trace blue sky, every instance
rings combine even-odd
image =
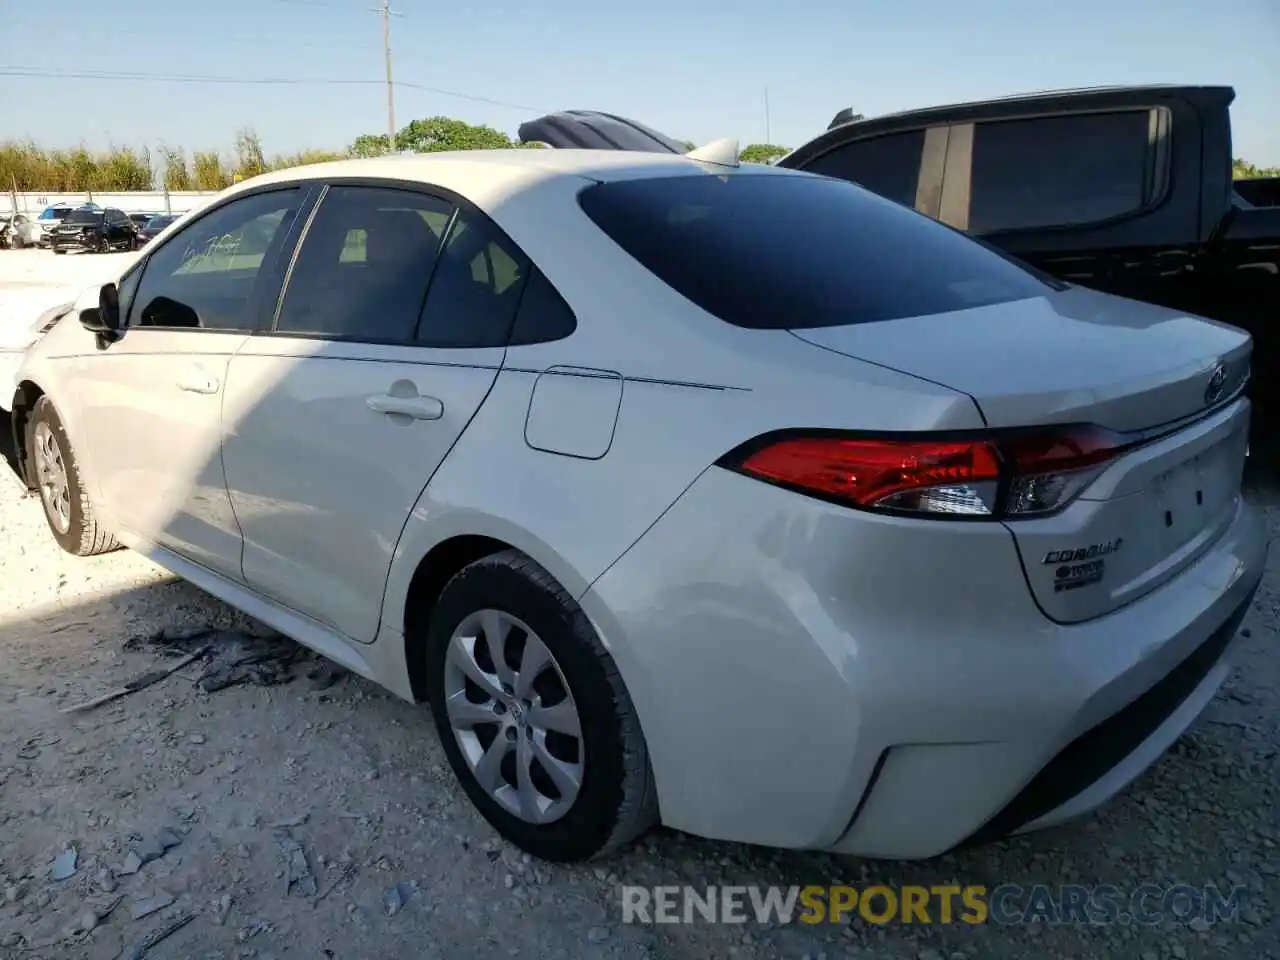
[[[634,117],[673,135],[701,142],[728,135],[749,143],[766,138],[764,92],[767,85],[772,141],[794,147],[821,131],[836,111],[848,105],[866,114],[1038,89],[1112,83],[1176,82],[1230,84],[1238,91],[1232,111],[1236,154],[1262,165],[1280,165],[1280,0],[1228,0],[1219,7],[1204,0],[1080,0],[1067,4],[986,0],[822,0],[770,4],[755,0],[648,0],[644,3],[574,0],[534,3],[395,0],[392,39],[396,79],[469,95],[470,100],[421,89],[397,89],[397,123],[434,114],[452,115],[508,131],[539,112],[570,107],[603,109]],[[122,143],[228,149],[239,126],[255,127],[269,154],[312,146],[341,148],[358,134],[386,129],[385,91],[378,83],[246,85],[3,76],[6,67],[56,71],[127,71],[165,75],[381,81],[381,25],[371,0],[0,0],[0,138],[29,137],[53,145]]]

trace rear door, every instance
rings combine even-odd
[[[230,496],[244,536],[243,573],[250,586],[349,638],[368,643],[376,637],[385,582],[400,531],[423,488],[484,401],[496,377],[527,270],[524,258],[484,215],[436,194],[367,182],[330,184],[306,229],[270,332],[248,339],[230,362],[224,410],[224,461]]]

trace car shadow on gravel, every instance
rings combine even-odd
[[[4,461],[4,465],[0,469],[9,471],[13,476],[4,475],[0,478],[0,482],[8,482],[13,479],[22,484],[21,476],[18,466],[17,457],[12,430],[12,418],[9,411],[0,409],[0,456]]]

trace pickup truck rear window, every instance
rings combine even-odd
[[[922,129],[852,141],[817,157],[803,166],[805,172],[820,174],[854,182],[874,192],[911,207],[915,206],[925,133]]]
[[[858,324],[948,312],[1046,295],[1052,288],[1030,272],[950,228],[848,182],[806,175],[745,174],[698,175],[625,180],[588,187],[579,195],[582,209],[609,237],[666,284],[724,322],[751,329],[801,329]]]
[[[1137,211],[1143,206],[1150,154],[1150,110],[1127,111],[977,123],[974,129],[968,230],[975,233],[1081,225],[1103,221]]]

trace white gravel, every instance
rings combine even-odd
[[[1124,795],[1099,814],[1063,828],[922,864],[879,863],[706,842],[660,830],[618,857],[586,868],[535,864],[496,838],[452,781],[426,709],[409,706],[352,677],[320,690],[303,675],[281,687],[240,686],[205,695],[185,671],[95,711],[65,716],[58,711],[166,663],[154,650],[124,651],[124,640],[164,628],[245,625],[235,612],[127,551],[85,561],[60,553],[47,532],[39,503],[0,476],[0,958],[124,957],[147,934],[189,913],[195,917],[146,955],[160,958],[614,958],[968,958],[1280,958],[1277,745],[1280,740],[1280,675],[1274,646],[1280,614],[1280,558],[1272,565],[1246,624],[1240,670],[1185,739]],[[1242,919],[1201,932],[1175,927],[889,927],[623,926],[618,884],[838,884],[1112,884],[1129,891],[1141,884],[1248,885],[1253,903]],[[277,826],[285,820],[318,887],[313,898],[292,893]],[[145,853],[164,827],[182,841],[140,867],[129,852]],[[53,860],[75,849],[75,875],[59,883],[48,877]],[[1280,505],[1280,495],[1260,487],[1253,496]],[[1280,529],[1280,506],[1271,506],[1272,531]]]

